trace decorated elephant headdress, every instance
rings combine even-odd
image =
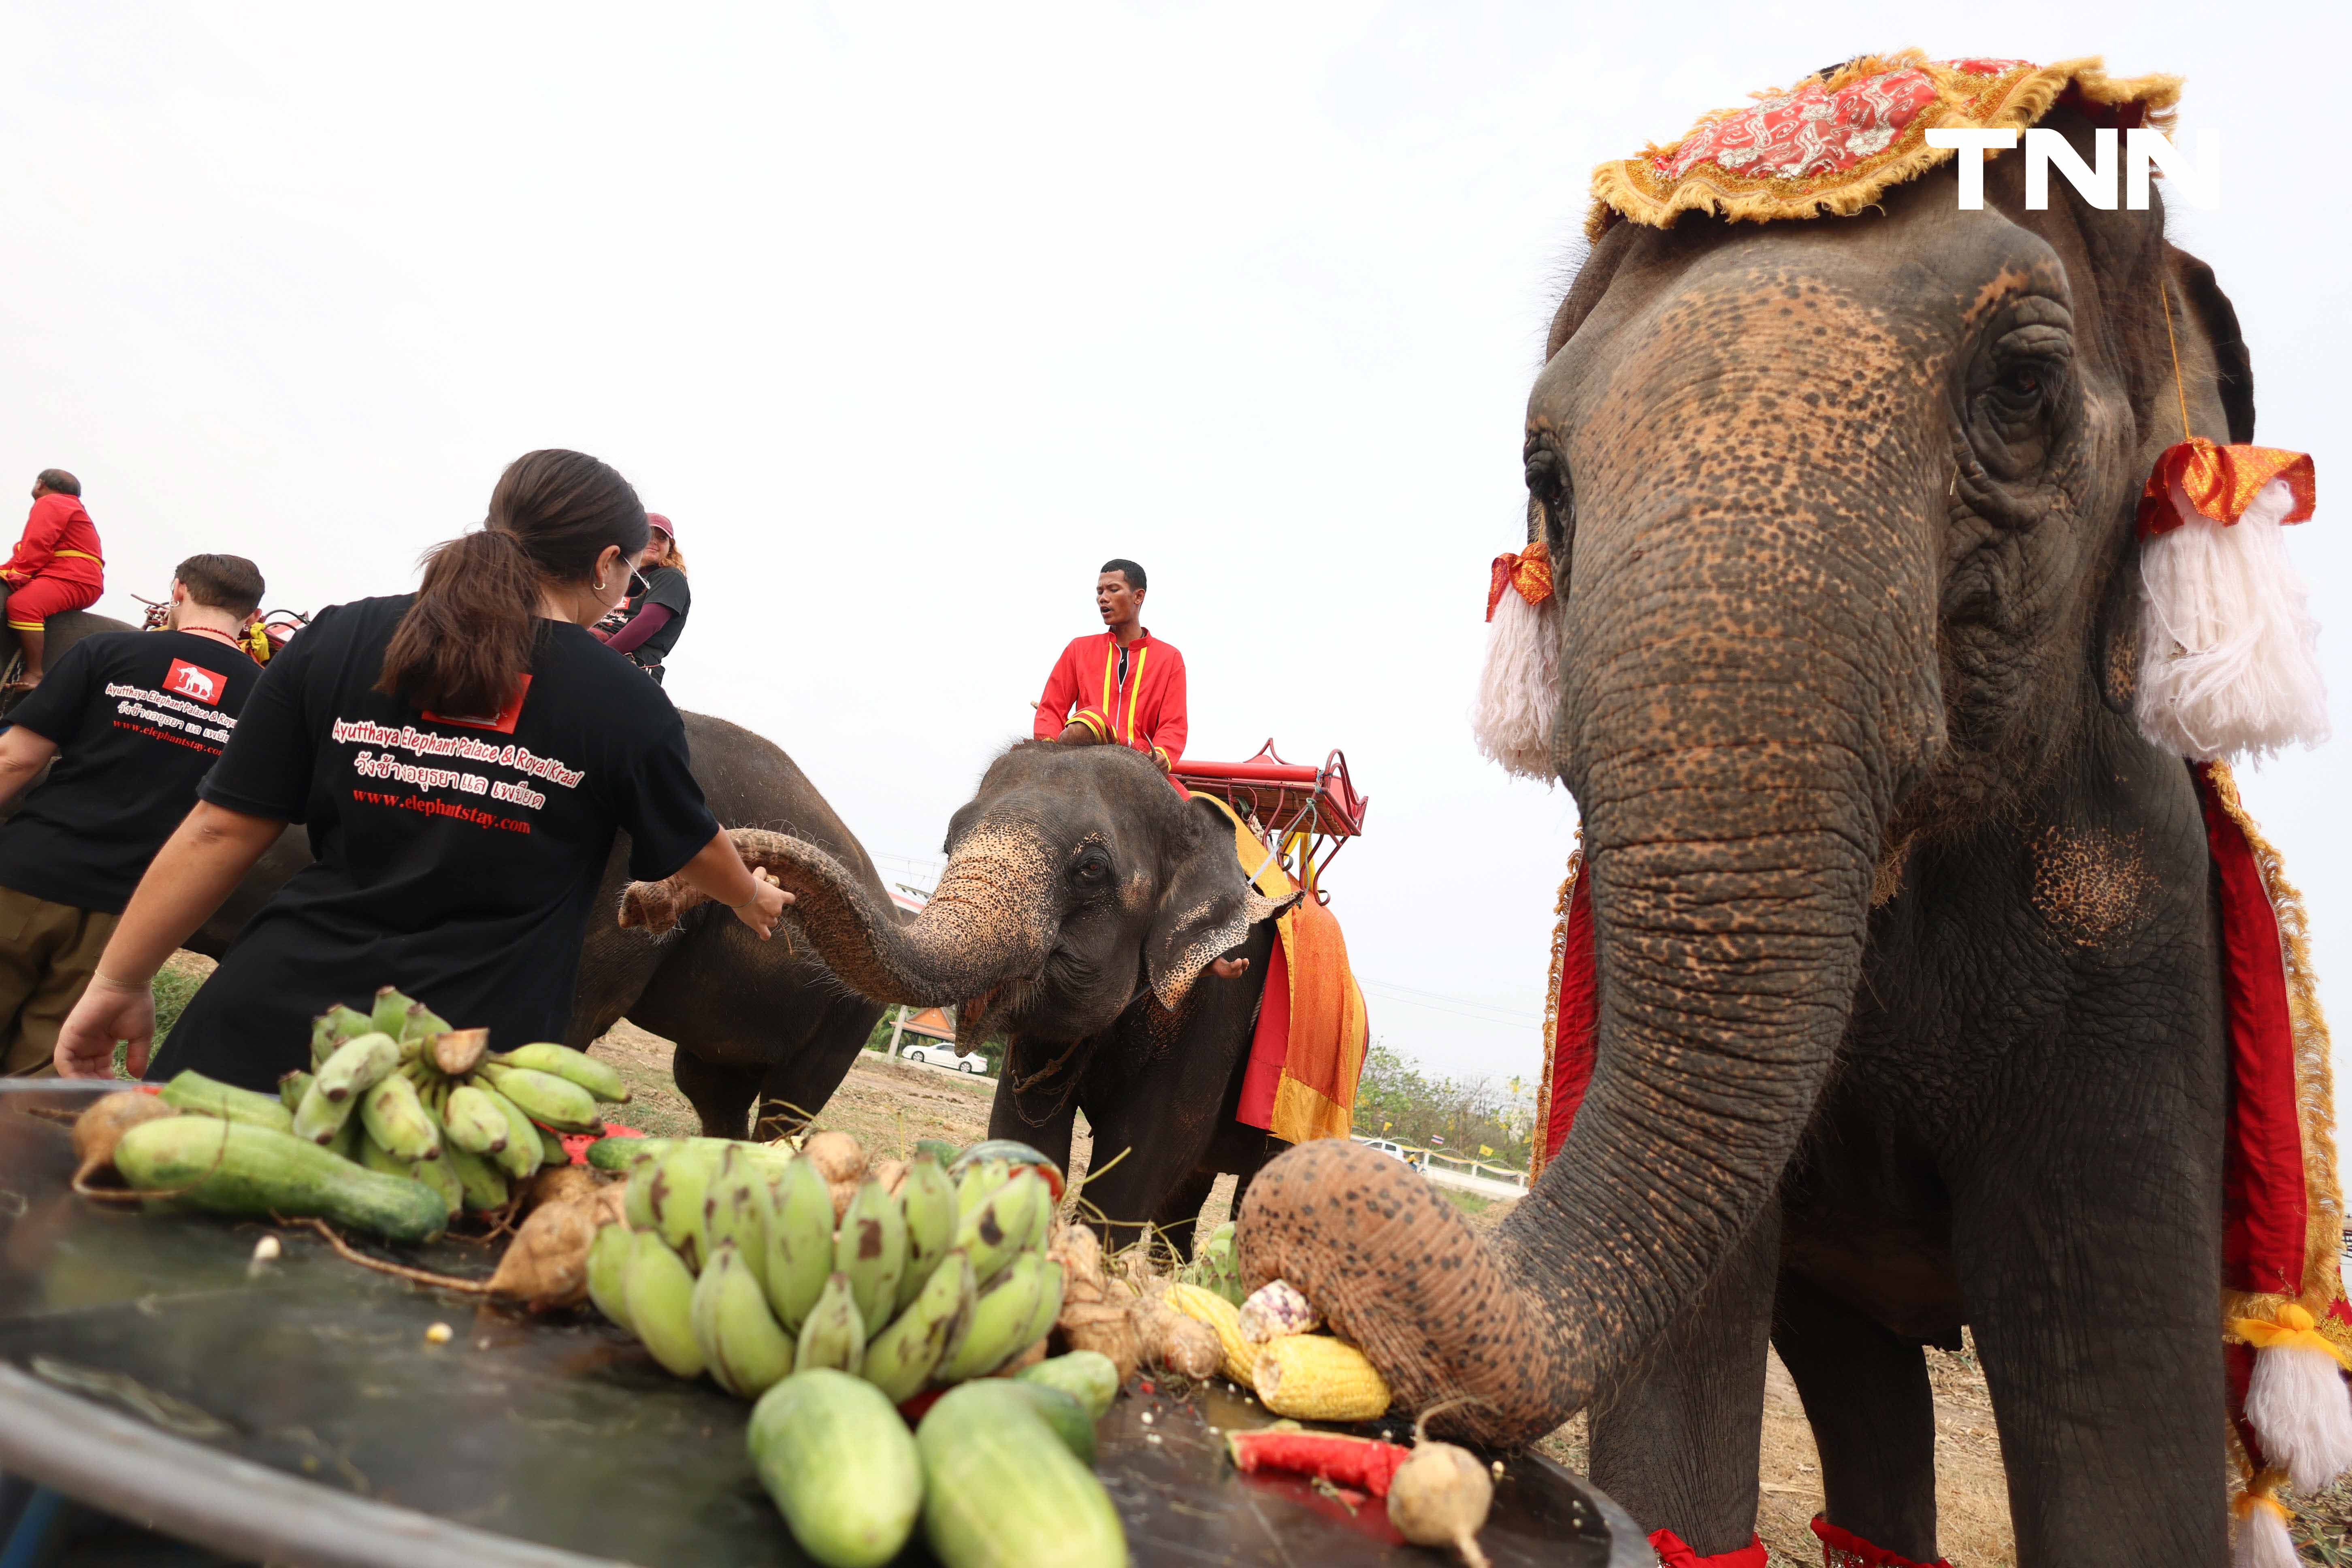
[[[2342,1206],[2336,1175],[2327,1036],[2307,966],[2301,903],[2242,804],[2225,763],[2326,739],[2328,722],[2307,591],[2287,558],[2280,531],[2313,515],[2315,477],[2308,455],[2196,437],[2182,396],[2180,441],[2163,450],[2136,510],[2141,588],[2133,715],[2149,742],[2192,763],[2205,815],[2220,906],[2232,1080],[2222,1313],[2238,1430],[2253,1464],[2237,1502],[2242,1559],[2293,1553],[2273,1489],[2285,1479],[2308,1490],[2352,1466],[2352,1408],[2338,1371],[2352,1363],[2352,1326],[2336,1260]],[[1755,223],[1850,217],[1957,154],[1927,142],[1932,130],[2024,131],[2064,103],[2102,127],[2168,129],[2180,94],[2179,77],[2110,78],[2095,58],[2045,65],[1998,58],[1932,61],[1910,52],[1863,58],[1701,118],[1680,139],[1597,167],[1588,233],[1596,237],[1621,222],[1668,228],[1685,212]],[[1532,512],[1526,548],[1494,558],[1487,590],[1488,648],[1472,718],[1480,751],[1513,773],[1551,780],[1563,630],[1546,544]],[[1572,859],[1554,942],[1535,1159],[1537,1172],[1565,1140],[1592,1071],[1597,1009],[1589,893]],[[2168,333],[2177,301],[2162,300]]]
[[[2180,95],[2179,77],[2109,78],[2095,58],[2043,66],[2014,59],[1927,60],[1917,51],[1858,58],[1788,87],[1758,93],[1754,104],[1706,113],[1678,141],[1597,166],[1588,232],[1596,237],[1621,221],[1668,228],[1686,211],[1755,223],[1852,216],[1958,154],[1927,141],[1930,131],[2025,130],[2064,103],[2111,127],[2168,129]],[[2307,591],[2287,558],[2279,530],[2312,516],[2315,485],[2307,455],[2242,445],[2220,446],[2189,432],[2184,408],[2182,439],[2159,459],[2139,507],[2143,606],[2136,703],[2139,727],[2157,745],[2198,762],[2252,756],[2326,739],[2328,726]],[[1489,647],[1473,716],[1479,749],[1513,773],[1549,780],[1559,635],[1545,544],[1533,536],[1525,550],[1495,559],[1488,595]]]

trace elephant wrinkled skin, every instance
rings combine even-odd
[[[2159,285],[2172,301],[2189,418],[2216,441],[2252,437],[2252,385],[2234,312],[2203,265],[2166,242],[2162,211],[2094,210],[2060,183],[2047,211],[2027,211],[2016,157],[1988,165],[1984,210],[1958,211],[1949,165],[1850,219],[1608,229],[1559,310],[1527,416],[1526,475],[1562,596],[1557,770],[1581,808],[1596,931],[1599,1063],[1569,1142],[1488,1248],[1391,1161],[1341,1146],[1302,1146],[1260,1173],[1242,1223],[1244,1273],[1298,1284],[1419,1403],[1469,1393],[1461,1426],[1520,1443],[1591,1407],[1593,1478],[1637,1516],[1710,1555],[1746,1546],[1753,1530],[1767,1336],[1795,1377],[1819,1444],[1831,1521],[1916,1562],[1936,1561],[1932,1405],[1921,1349],[1972,1327],[1998,1416],[2021,1564],[2221,1564],[2226,1556],[2223,1369],[2217,1329],[2225,1072],[2214,913],[2200,811],[2183,762],[2145,742],[2128,715],[2138,584],[2133,504],[2157,454],[2181,435]],[[2089,126],[2063,107],[2045,121],[2089,156]]]

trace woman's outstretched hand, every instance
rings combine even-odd
[[[795,902],[794,895],[782,889],[769,871],[761,868],[752,870],[754,890],[751,898],[732,910],[736,918],[764,940],[769,939],[785,906]]]
[[[103,1079],[112,1077],[113,1051],[117,1041],[128,1041],[126,1067],[133,1079],[144,1074],[154,1030],[155,1017],[152,993],[148,985],[129,986],[110,980],[102,973],[94,974],[61,1030],[52,1058],[57,1073],[65,1078]]]

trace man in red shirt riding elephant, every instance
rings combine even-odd
[[[44,679],[46,621],[51,616],[89,606],[98,599],[103,589],[103,562],[100,540],[89,515],[80,503],[80,482],[70,473],[51,468],[38,474],[31,492],[33,504],[26,527],[10,560],[0,570],[0,583],[5,584],[5,618],[22,647],[25,669],[14,687],[31,688]]]
[[[1107,631],[1072,640],[1055,662],[1035,711],[1034,737],[1075,744],[1116,743],[1147,753],[1164,772],[1171,772],[1182,754],[1189,731],[1184,664],[1175,647],[1155,638],[1139,622],[1148,581],[1142,568],[1131,560],[1113,559],[1102,566],[1096,587],[1097,606]]]

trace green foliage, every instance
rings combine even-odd
[[[151,985],[156,1019],[154,1045],[160,1047],[205,978],[174,967],[167,967],[157,973]]]
[[[1357,1089],[1352,1129],[1361,1136],[1385,1137],[1405,1145],[1431,1146],[1433,1136],[1444,1152],[1464,1158],[1483,1158],[1490,1164],[1525,1169],[1531,1156],[1528,1119],[1509,1095],[1483,1077],[1464,1081],[1431,1074],[1377,1039],[1369,1047]],[[1478,1155],[1482,1143],[1495,1150],[1491,1157]]]

